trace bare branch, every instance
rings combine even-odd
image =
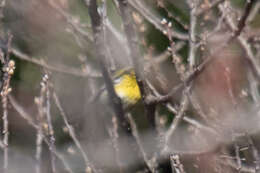
[[[247,136],[246,134],[249,144],[250,149],[251,147],[253,157],[254,159],[255,169],[257,173],[260,169],[260,158],[258,150],[255,145],[251,137],[247,134]]]
[[[119,168],[120,173],[123,173],[124,172],[123,167],[122,160],[121,162],[120,155],[119,142],[118,137],[119,139],[118,128],[118,122],[116,117],[114,116],[112,116],[112,121],[113,127],[112,125],[112,130],[108,130],[109,132],[109,134],[111,138],[113,147],[115,151],[115,159],[117,164]]]
[[[155,106],[153,105],[149,105],[145,103],[145,98],[147,97],[148,93],[146,85],[144,79],[145,79],[144,74],[144,65],[143,60],[141,56],[139,48],[137,35],[135,31],[134,25],[131,16],[131,11],[128,5],[128,3],[132,2],[133,1],[123,0],[118,0],[119,4],[119,8],[123,21],[124,29],[130,50],[130,56],[132,59],[134,66],[136,77],[136,79],[140,89],[142,97],[142,100],[145,106],[145,113],[146,117],[150,120],[150,124],[152,128],[155,126],[154,118],[155,116]]]
[[[50,145],[49,149],[51,153],[51,166],[52,172],[56,172],[56,165],[55,163],[56,159],[54,154],[53,153],[54,150],[56,150],[55,142],[54,129],[52,123],[51,113],[50,96],[50,87],[49,76],[47,72],[43,77],[42,84],[43,82],[46,88],[45,95],[45,105],[46,115],[48,127],[48,133]]]
[[[87,40],[91,42],[93,42],[93,36],[89,33],[83,29],[82,28],[80,25],[73,20],[73,16],[68,13],[65,11],[60,7],[59,6],[55,1],[49,1],[51,7],[55,9],[62,17],[66,19],[67,23],[71,25],[76,32],[80,33],[81,36]]]
[[[161,7],[163,9],[167,12],[168,17],[173,19],[179,23],[184,29],[188,30],[188,25],[183,22],[181,18],[177,15],[174,14],[168,10],[166,5],[165,5],[164,1],[158,0],[157,1],[157,6]],[[173,4],[174,6],[174,3]]]
[[[243,34],[238,36],[238,40],[241,45],[245,51],[247,55],[245,57],[248,61],[254,75],[260,80],[260,69],[255,57],[251,49],[251,46],[247,43],[246,39],[243,35]],[[237,28],[233,20],[230,15],[225,15],[225,20],[229,27],[231,28],[232,32],[234,32],[238,29]],[[225,14],[226,7],[220,3],[219,8],[223,14],[224,12]],[[226,5],[230,5],[227,3],[226,1]],[[228,39],[231,40],[233,39]]]
[[[225,165],[231,166],[232,167],[236,169],[236,171],[239,166],[235,160],[228,158],[223,158],[223,157],[219,159],[219,162]],[[251,166],[246,166],[248,165],[241,164],[240,169],[241,172],[255,173],[255,168]]]
[[[189,38],[190,36],[189,43],[189,53],[188,58],[190,70],[192,71],[196,64],[195,58],[196,58],[197,47],[196,32],[197,20],[197,16],[195,15],[198,10],[198,1],[196,0],[191,0],[193,1],[189,3],[190,5],[190,10],[191,8],[190,15],[190,23]]]
[[[106,57],[104,41],[103,28],[102,30],[103,24],[102,26],[101,18],[97,10],[97,4],[96,0],[90,0],[89,3],[87,1],[86,4],[89,10],[89,14],[91,19],[92,27],[94,35],[94,39],[96,50],[96,54],[98,58],[99,65],[100,65],[105,84],[108,94],[108,95],[112,102],[113,109],[120,123],[120,127],[128,134],[130,133],[130,128],[129,124],[125,118],[124,113],[123,107],[120,99],[116,94],[114,88],[113,83],[106,65],[105,61]]]
[[[4,136],[3,135],[4,151],[4,160],[3,169],[5,173],[8,171],[9,157],[8,151],[9,137],[9,131],[8,112],[8,95],[11,91],[12,90],[10,86],[10,84],[11,78],[14,73],[15,66],[15,62],[12,60],[10,60],[10,50],[11,46],[12,36],[10,33],[8,33],[7,38],[7,50],[3,51],[3,57],[1,57],[1,58],[3,62],[3,75],[1,81],[2,82],[1,87],[1,94],[2,104],[3,114],[2,118],[3,122],[3,129],[2,133]]]
[[[158,165],[157,160],[155,156],[154,157],[149,159],[147,153],[145,152],[145,148],[143,146],[141,142],[140,136],[135,122],[131,114],[127,114],[127,116],[130,122],[133,133],[133,135],[135,138],[139,147],[140,151],[142,154],[144,160],[146,164],[152,173],[156,173],[156,172]]]
[[[27,121],[27,123],[37,131],[38,127],[39,128],[37,124],[31,119],[32,116],[26,112],[22,106],[17,102],[13,96],[9,95],[8,98],[10,99],[10,103],[11,103],[13,107],[21,117]],[[56,156],[63,164],[67,172],[68,171],[69,173],[73,173],[73,172],[69,166],[69,165],[63,156],[58,151],[54,150],[53,151],[53,152]],[[50,144],[46,136],[44,136],[44,141],[49,147],[50,145]]]
[[[38,60],[37,58],[33,57],[31,57],[20,51],[18,49],[12,48],[11,51],[16,57],[22,60],[24,60],[39,66],[47,69],[48,70],[49,70],[61,73],[72,75],[83,77],[101,77],[101,75],[99,74],[85,72],[82,70],[81,70],[67,66],[53,66],[49,64],[48,64],[42,59]]]
[[[170,127],[169,126],[169,130],[165,133],[164,140],[165,140],[164,144],[164,147],[162,152],[164,153],[168,151],[168,149],[169,141],[172,135],[177,128],[177,127],[180,123],[184,116],[184,114],[188,107],[188,103],[189,103],[188,97],[187,95],[189,91],[188,87],[185,92],[187,93],[183,93],[183,96],[179,110],[174,119]]]
[[[218,4],[219,6],[219,4],[224,2],[226,0],[216,0],[208,6],[204,8],[200,8],[196,11],[195,15],[198,16],[199,16],[206,13],[207,12],[213,8],[217,7]]]
[[[203,130],[212,134],[216,134],[215,130],[202,124],[198,121],[187,116],[185,116],[184,115],[183,120],[197,128]],[[149,81],[146,81],[149,87],[153,92],[153,93],[156,97],[160,97],[161,95],[159,93],[152,85]],[[172,104],[168,103],[166,103],[166,106],[168,110],[174,114],[177,114],[178,112],[174,107]]]
[[[55,91],[53,91],[53,98],[58,109],[59,109],[60,113],[65,124],[68,129],[69,134],[82,155],[85,162],[86,170],[89,170],[89,168],[94,170],[95,173],[96,171],[96,170],[93,164],[92,166],[91,164],[88,157],[86,153],[82,147],[80,141],[78,139],[76,134],[75,133],[74,129],[70,124],[68,120],[65,112],[61,105],[61,104],[57,95]]]
[[[234,38],[240,35],[246,24],[246,21],[250,13],[252,8],[255,1],[256,0],[248,0],[247,2],[246,0],[246,5],[243,13],[240,19],[238,25],[237,23],[237,28],[235,32],[234,33],[233,38]]]
[[[134,0],[130,0],[129,3],[132,7],[138,11],[142,16],[152,24],[159,30],[163,33],[164,32],[166,28],[163,27],[161,23],[162,18],[156,15],[155,14],[155,13],[150,11],[148,7],[145,5],[144,5],[142,1]],[[173,37],[177,38],[181,40],[187,40],[189,39],[188,35],[177,32],[176,31],[172,29],[172,33]]]
[[[185,173],[183,166],[180,160],[179,155],[175,154],[174,154],[170,155],[171,166],[173,171],[173,172],[178,173]]]
[[[260,1],[257,1],[255,5],[251,11],[248,17],[247,23],[248,23],[252,22],[255,18],[260,8]]]

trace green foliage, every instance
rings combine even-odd
[[[245,6],[246,0],[231,0],[231,4],[235,7],[239,8],[243,8],[244,4]]]

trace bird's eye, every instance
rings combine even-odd
[[[118,84],[121,80],[121,78],[117,78],[113,80],[114,84]]]

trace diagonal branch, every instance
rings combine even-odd
[[[32,120],[31,115],[27,113],[24,109],[16,100],[13,96],[9,95],[8,97],[12,106],[15,110],[22,118],[26,120],[28,124],[36,130],[38,129],[38,125]],[[58,150],[53,150],[53,154],[62,162],[67,172],[72,173],[74,173],[73,172],[69,166],[69,165],[65,159],[62,155],[62,154],[57,151]],[[44,136],[44,141],[49,147],[50,145],[49,141],[45,135]]]
[[[95,170],[94,165],[91,165],[91,164],[88,157],[86,153],[82,147],[81,144],[77,138],[76,134],[75,133],[74,129],[70,124],[63,108],[61,105],[60,101],[56,93],[56,92],[53,91],[53,98],[56,105],[59,110],[63,120],[65,124],[68,129],[69,134],[77,147],[82,155],[83,158],[85,162],[86,170],[91,169],[91,168]]]
[[[127,134],[129,134],[130,126],[125,117],[123,108],[122,103],[120,99],[116,94],[114,88],[113,83],[108,70],[106,66],[106,57],[104,39],[104,35],[102,27],[103,27],[102,23],[101,18],[97,10],[97,4],[96,0],[92,0],[88,1],[86,0],[85,2],[88,8],[89,13],[91,20],[92,28],[94,36],[94,42],[96,50],[95,49],[96,53],[101,70],[103,78],[104,78],[105,84],[108,94],[108,95],[111,100],[114,112],[119,120],[120,126],[125,132]]]
[[[247,43],[246,39],[242,34],[237,37],[239,42],[245,51],[247,55],[248,56],[245,56],[251,68],[253,73],[258,80],[260,80],[260,68],[258,63],[251,49],[251,46]],[[237,27],[231,16],[227,15],[225,15],[225,21],[229,27],[232,31],[233,32],[235,32],[237,29]],[[219,5],[219,8],[222,13],[225,13],[226,8],[223,4]],[[229,5],[228,3],[225,4]],[[229,40],[231,40],[230,38]]]
[[[47,68],[45,69],[57,72],[71,75],[83,77],[100,77],[100,75],[95,73],[90,73],[92,74],[83,71],[76,68],[74,68],[67,66],[54,66],[47,63],[41,59],[39,61],[37,58],[33,57],[31,57],[28,55],[15,48],[12,48],[11,51],[16,57],[22,60],[24,60],[39,66],[42,67]]]
[[[200,15],[204,14],[212,9],[213,8],[218,6],[216,5],[220,5],[219,4],[224,2],[226,0],[215,0],[215,1],[208,6],[209,7],[203,8],[199,8],[195,14],[196,16],[200,16]]]
[[[143,4],[143,2],[138,0],[130,0],[129,2],[129,6],[130,5],[136,10],[148,21],[155,26],[155,28],[159,30],[163,33],[164,32],[166,28],[165,29],[161,23],[162,17],[161,17],[157,15],[148,8],[147,5]],[[176,32],[176,31],[172,29],[171,32],[172,32],[172,36],[181,40],[188,40],[189,38],[187,34],[179,33],[181,32]]]
[[[233,38],[234,38],[240,35],[246,24],[247,18],[248,18],[254,3],[255,2],[257,1],[254,0],[248,0],[247,2],[246,0],[246,5],[243,13],[241,18],[240,19],[238,24],[237,25],[237,29],[235,30]]]

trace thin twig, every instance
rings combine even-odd
[[[170,155],[171,167],[173,172],[176,173],[185,173],[184,168],[180,160],[180,159],[179,155],[175,154],[171,154],[173,155]]]
[[[131,113],[127,114],[127,116],[130,122],[133,133],[133,137],[134,136],[136,140],[142,155],[145,162],[148,167],[152,173],[155,173],[157,169],[158,165],[157,160],[155,157],[154,155],[154,157],[149,159],[146,152],[145,153],[145,149],[142,144],[139,134],[136,124],[131,114],[129,114]]]
[[[118,128],[118,124],[116,116],[112,116],[112,130],[108,132],[112,132],[110,133],[109,133],[112,140],[112,144],[115,151],[115,159],[117,164],[119,168],[120,173],[123,173],[124,171],[123,165],[121,160],[120,157],[119,141],[118,138],[119,140]]]
[[[240,19],[238,25],[237,23],[237,28],[234,33],[233,38],[234,38],[240,35],[246,24],[246,21],[250,13],[252,8],[255,1],[256,0],[247,0],[246,3],[246,5],[243,13]]]
[[[258,105],[260,104],[259,102],[260,100],[260,94],[258,88],[258,84],[257,79],[256,81],[252,73],[253,72],[248,72],[247,77],[249,82],[250,90],[250,94],[255,104]]]
[[[61,115],[63,120],[65,124],[68,129],[69,134],[77,147],[79,150],[85,162],[86,170],[89,170],[89,168],[94,170],[94,172],[96,172],[95,169],[96,168],[92,165],[91,165],[88,157],[86,153],[82,147],[80,141],[78,139],[76,134],[75,133],[74,129],[70,124],[68,120],[65,112],[61,105],[61,104],[57,95],[55,91],[53,91],[53,98],[56,105],[60,112],[60,116]]]
[[[126,134],[130,134],[131,132],[130,131],[129,124],[125,118],[124,113],[124,112],[120,98],[116,95],[113,85],[113,83],[106,65],[105,61],[106,57],[104,41],[104,37],[102,27],[102,23],[101,18],[97,10],[97,4],[96,0],[90,0],[88,3],[86,0],[86,4],[89,10],[94,36],[96,51],[96,56],[97,54],[99,64],[101,68],[103,78],[104,78],[106,88],[108,92],[109,98],[111,99],[112,103],[113,109],[120,123],[120,127],[123,129]]]
[[[168,17],[174,19],[176,21],[186,30],[188,29],[188,25],[183,22],[183,21],[178,15],[174,14],[167,9],[167,5],[165,5],[165,2],[160,0],[157,0],[157,6],[163,9],[167,12]]]
[[[237,165],[237,162],[233,159],[227,158],[223,158],[223,157],[219,159],[219,162],[223,164],[223,165],[227,165],[232,167],[236,169],[240,166]],[[255,173],[255,169],[254,167],[242,164],[241,163],[240,170],[242,172]]]
[[[168,20],[164,19],[161,22],[161,24],[165,26],[166,30],[167,31],[163,33],[167,36],[170,43],[170,47],[167,49],[170,50],[175,67],[177,72],[180,76],[181,80],[184,78],[185,68],[185,66],[180,57],[180,56],[177,55],[176,50],[176,45],[173,39],[172,34],[172,23],[167,21]]]
[[[156,28],[163,33],[165,30],[161,23],[162,17],[157,16],[155,13],[150,10],[149,9],[147,5],[144,5],[142,1],[136,0],[130,0],[129,3],[132,7],[138,11],[145,19],[155,26],[155,28]],[[183,34],[172,29],[172,31],[173,37],[177,38],[181,40],[188,40],[189,38],[187,34]]]
[[[142,102],[144,103],[144,113],[148,120],[149,121],[150,129],[154,130],[155,128],[155,113],[156,105],[146,103],[146,97],[148,96],[149,92],[145,82],[143,57],[142,59],[138,43],[138,39],[137,34],[134,27],[133,20],[131,16],[132,12],[131,7],[130,9],[129,4],[133,2],[132,0],[118,0],[119,8],[121,16],[123,21],[124,31],[126,35],[127,40],[130,51],[130,56],[133,63],[137,82],[140,89],[141,94],[142,98]],[[158,142],[154,140],[153,144],[151,145],[156,146]],[[152,172],[157,171],[157,167],[153,167]],[[151,165],[148,165],[148,168],[150,168]],[[138,140],[137,142],[136,140],[137,144],[138,146]],[[141,149],[140,146],[139,149]]]
[[[206,13],[207,12],[218,5],[226,0],[215,0],[215,1],[205,8],[200,8],[196,11],[195,15],[198,16],[199,16]]]
[[[51,113],[50,96],[50,86],[48,74],[46,73],[43,78],[43,82],[45,83],[46,87],[46,113],[48,128],[48,133],[50,144],[49,150],[51,151],[51,166],[52,172],[56,173],[56,162],[55,164],[56,159],[54,154],[53,153],[54,150],[56,150],[55,142],[54,129],[52,124]]]
[[[198,10],[198,0],[191,0],[190,5],[190,10],[191,8],[190,15],[190,21],[189,40],[189,53],[188,58],[190,70],[192,70],[195,66],[196,61],[195,61],[197,49],[198,48],[197,45],[196,35],[197,17],[195,14],[196,14]]]
[[[38,60],[38,59],[34,57],[30,57],[30,56],[22,52],[15,48],[12,48],[11,51],[16,57],[22,60],[24,60],[49,70],[56,72],[72,75],[83,77],[101,77],[101,75],[99,74],[91,73],[91,74],[82,70],[76,69],[78,68],[74,68],[67,66],[54,66],[47,63],[42,59]]]
[[[110,98],[112,105],[113,110],[117,119],[118,125],[118,132],[128,136],[132,138],[134,143],[135,142],[133,137],[132,134],[131,127],[128,121],[125,116],[125,112],[124,112],[122,103],[120,99],[116,94],[114,88],[113,83],[108,70],[105,63],[106,59],[106,54],[105,49],[106,51],[104,40],[103,26],[102,23],[101,18],[97,10],[97,4],[96,0],[91,0],[89,1],[85,0],[85,2],[88,8],[89,13],[91,20],[92,27],[94,35],[94,42],[96,49],[96,53],[98,60],[102,73],[105,83],[106,88],[108,93],[108,98]],[[130,48],[131,52],[130,53],[132,52],[132,46],[136,47],[138,45],[131,45]],[[138,51],[137,49],[134,51]],[[138,72],[137,75],[139,74]]]
[[[177,127],[180,123],[184,116],[185,111],[187,110],[189,101],[188,98],[187,94],[189,93],[183,93],[183,99],[182,97],[180,108],[167,132],[165,133],[164,138],[164,145],[162,151],[164,153],[166,153],[168,151],[169,147],[169,142],[171,138],[171,137],[176,129],[177,129]],[[188,90],[185,91],[188,92]]]
[[[239,42],[245,51],[247,55],[247,56],[244,57],[247,59],[253,73],[259,81],[260,79],[260,69],[255,57],[251,49],[251,47],[247,42],[245,36],[244,38],[243,34],[242,34],[237,37]],[[225,16],[225,20],[228,25],[232,31],[233,32],[235,32],[237,29],[237,25],[236,27],[235,23],[231,17],[232,16],[226,15]],[[219,7],[220,11],[223,13],[225,13],[226,7],[224,5],[220,4]],[[227,2],[225,4],[226,6],[229,5]],[[230,39],[228,40],[233,40],[231,39]]]
[[[235,154],[236,161],[237,165],[237,168],[236,168],[239,173],[241,171],[242,163],[240,156],[240,149],[236,141],[236,139],[237,138],[233,137],[235,135],[232,135],[233,139],[231,140],[234,142]]]
[[[46,83],[46,79],[47,78],[43,77],[41,82],[40,85],[41,86],[40,93],[39,97],[36,97],[35,100],[35,104],[37,105],[38,111],[37,121],[38,125],[37,126],[36,145],[36,149],[35,158],[37,163],[36,164],[36,173],[41,173],[42,171],[42,166],[41,168],[42,162],[42,154],[43,142],[45,134],[45,130],[48,130],[49,127],[48,126],[49,124],[45,122],[45,117],[46,119],[45,113],[46,115],[45,99],[46,89],[47,91]],[[50,150],[52,150],[52,145],[50,142]],[[52,154],[51,152],[51,157],[53,157]],[[46,139],[49,140],[49,139],[50,138]],[[48,134],[47,132],[46,134]]]
[[[43,132],[42,127],[40,124],[37,129],[36,140],[36,147],[35,160],[36,158],[35,171],[37,173],[41,173],[42,167],[41,168],[42,156],[42,150],[43,136]]]
[[[12,60],[10,60],[10,50],[12,38],[12,34],[8,34],[7,39],[7,50],[3,51],[3,56],[5,56],[0,58],[3,60],[3,70],[2,68],[3,73],[1,90],[1,94],[3,113],[3,118],[2,116],[3,122],[3,132],[2,132],[4,136],[3,135],[4,151],[4,163],[3,168],[5,173],[8,171],[8,166],[9,156],[8,152],[9,136],[9,131],[8,112],[8,95],[11,91],[10,82],[12,76],[14,72],[15,66],[15,62]]]
[[[13,96],[9,95],[8,97],[10,100],[10,102],[15,110],[22,118],[26,120],[27,123],[37,131],[39,127],[38,126],[31,118],[32,116],[27,112],[25,110],[16,100]],[[63,164],[67,172],[68,171],[69,173],[73,173],[73,172],[69,166],[69,165],[65,159],[60,153],[55,150],[53,152],[56,156]],[[44,142],[49,146],[50,144],[46,136],[42,136],[44,137]]]
[[[19,106],[19,104],[16,100],[12,95],[8,95],[8,98],[11,104],[20,115],[20,116],[28,122],[28,124],[35,128],[35,129],[39,127],[38,126],[34,121],[29,114],[28,115],[20,104]]]
[[[189,95],[189,99],[191,104],[196,111],[196,113],[200,115],[202,118],[208,122],[207,120],[208,120],[207,116],[202,109],[201,105],[200,105],[198,100],[196,96],[196,93],[192,93]]]
[[[255,18],[259,11],[260,7],[260,1],[257,1],[255,5],[251,11],[248,17],[247,22],[247,23],[251,23]]]
[[[250,149],[251,147],[253,158],[254,158],[255,170],[257,172],[259,172],[260,168],[260,156],[258,150],[255,145],[251,137],[247,134],[247,136],[246,134],[249,144]]]
[[[134,66],[137,79],[138,83],[140,84],[141,81],[141,85],[140,87],[144,86],[142,82],[143,78],[144,80],[143,67],[144,67],[139,49],[138,44],[138,39],[135,31],[133,22],[131,16],[131,11],[128,5],[129,2],[130,4],[130,1],[126,0],[118,0],[119,4],[119,8],[121,15],[123,21],[124,29],[126,36],[129,48],[130,48],[130,55],[132,59]],[[143,92],[141,87],[141,94],[145,94],[144,91]]]
[[[123,22],[124,29],[130,50],[130,56],[132,60],[134,66],[136,77],[137,82],[139,86],[142,98],[142,100],[145,106],[145,114],[148,119],[150,123],[151,128],[154,128],[155,124],[155,105],[150,104],[146,104],[146,99],[144,99],[148,96],[148,92],[146,84],[144,78],[145,80],[144,73],[144,66],[143,59],[142,59],[138,44],[138,40],[137,36],[131,16],[132,12],[130,8],[128,3],[130,3],[133,1],[123,0],[118,0],[119,8]]]
[[[82,36],[84,36],[82,37],[86,39],[85,40],[92,42],[93,40],[93,36],[88,32],[83,29],[82,28],[79,24],[74,21],[76,20],[73,20],[73,16],[65,11],[57,4],[56,3],[55,1],[50,1],[50,6],[56,10],[62,17],[66,19],[67,23],[71,25],[75,31],[77,31]]]
[[[196,41],[196,34],[197,16],[194,14],[197,12],[198,6],[197,1],[193,3],[190,4],[194,4],[190,6],[191,10],[190,15],[191,18],[190,23],[190,29],[189,36],[190,34],[189,44],[190,48],[189,49],[189,54],[188,58],[189,64],[189,70],[186,76],[185,73],[185,69],[183,69],[182,65],[184,64],[180,63],[180,58],[176,57],[174,49],[175,44],[171,38],[171,33],[168,29],[168,36],[171,43],[172,54],[176,68],[180,75],[180,77],[183,82],[183,83],[178,85],[175,87],[167,94],[158,98],[152,98],[147,102],[151,104],[153,103],[157,104],[161,102],[165,102],[169,100],[172,96],[174,94],[179,90],[187,85],[194,80],[196,76],[202,72],[206,65],[210,62],[211,58],[206,59],[204,62],[199,65],[199,66],[195,67],[195,63],[196,53],[198,47]],[[168,28],[172,25],[168,22],[167,26]],[[162,21],[161,23],[165,25],[167,22]]]
[[[198,121],[189,117],[185,116],[184,115],[183,120],[197,128],[203,130],[212,134],[216,134],[215,130],[202,124]],[[149,87],[152,91],[153,93],[156,97],[160,97],[161,95],[159,93],[153,86],[149,81],[146,81]],[[177,114],[178,112],[171,103],[166,103],[166,108],[171,112],[174,114]]]

